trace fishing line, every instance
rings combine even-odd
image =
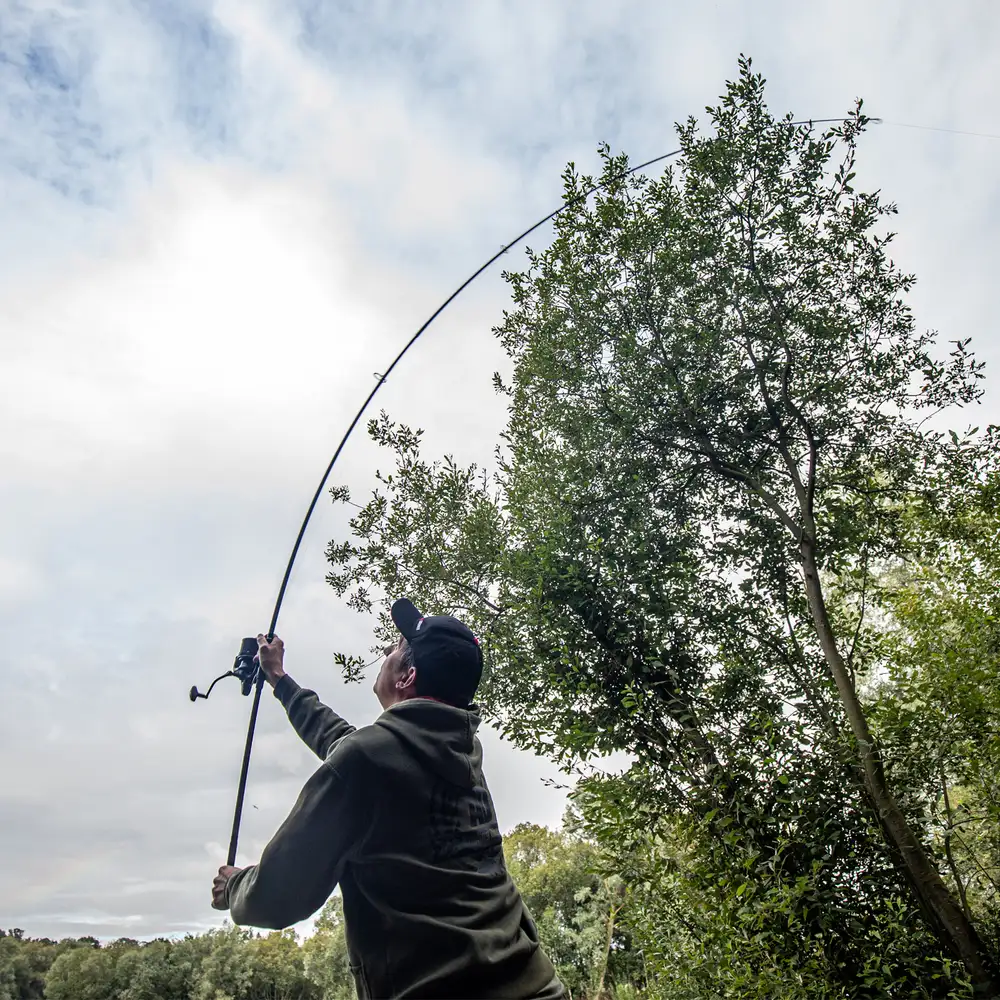
[[[870,119],[870,121],[895,127],[951,134],[996,139],[1000,139],[1000,134],[983,133],[970,131],[928,126],[891,121],[884,119]]]
[[[343,449],[375,396],[403,358],[435,320],[468,286],[501,257],[534,232],[569,208],[587,199],[593,194],[636,173],[679,154],[682,150],[678,149],[653,158],[630,168],[611,180],[595,184],[583,192],[568,199],[506,244],[468,277],[441,303],[405,344],[383,374],[376,373],[378,380],[365,399],[339,443],[322,476],[303,519],[283,575],[267,635],[268,640],[273,639],[283,601],[294,565],[305,533],[321,494]],[[255,690],[247,733],[227,864],[234,865],[252,742],[264,678],[260,669],[248,676],[246,663],[241,669],[239,656],[236,667],[227,676],[234,675],[244,680],[244,693],[249,693],[245,686],[252,681]],[[842,118],[776,122],[776,126],[796,126],[837,123],[844,122]],[[205,697],[192,688],[190,698]],[[867,119],[877,123],[879,119]]]

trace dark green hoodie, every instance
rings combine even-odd
[[[536,929],[506,869],[493,803],[482,772],[482,748],[476,732],[481,721],[475,706],[466,711],[426,698],[409,699],[385,711],[374,724],[357,730],[285,674],[274,688],[299,736],[324,762],[302,790],[296,805],[256,864],[231,877],[226,894],[235,924],[280,929],[313,915],[326,901],[336,885],[341,885],[350,960],[360,998],[529,998],[556,1000],[565,994],[551,964],[539,947]]]

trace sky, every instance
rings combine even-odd
[[[186,693],[228,669],[243,637],[265,630],[296,529],[331,452],[380,371],[451,290],[514,235],[558,204],[566,162],[595,171],[602,140],[639,162],[675,148],[674,124],[716,100],[744,51],[767,79],[771,109],[810,119],[846,114],[860,95],[869,114],[886,119],[863,138],[858,181],[898,204],[896,259],[919,278],[911,299],[919,323],[947,340],[968,336],[988,366],[987,398],[969,422],[1000,421],[1000,350],[991,299],[1000,258],[1000,139],[902,127],[914,125],[1000,135],[1000,15],[991,1],[952,3],[946,20],[931,2],[511,2],[132,1],[6,2],[0,16],[0,753],[0,924],[37,936],[150,937],[218,927],[225,917],[209,908],[212,875],[225,859],[249,704],[231,680],[193,706]],[[376,400],[393,418],[425,429],[427,454],[487,461],[505,416],[490,379],[505,360],[490,332],[508,300],[497,268],[464,293],[399,367]],[[345,537],[345,517],[322,499],[294,571],[280,622],[288,671],[358,726],[379,714],[369,682],[346,687],[332,663],[333,651],[367,652],[370,622],[346,608],[324,581],[326,542]],[[270,694],[264,695],[252,758],[238,864],[255,860],[315,766]],[[511,747],[485,728],[486,770],[504,831],[525,820],[556,827],[566,802],[554,765]],[[383,458],[359,432],[345,450],[334,478],[363,499]]]

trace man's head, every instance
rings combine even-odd
[[[483,665],[482,653],[478,640],[462,622],[450,616],[424,617],[406,598],[394,602],[391,611],[392,620],[401,634],[400,639],[386,648],[384,660],[373,689],[383,709],[412,697],[429,697],[464,709],[472,702],[481,677]]]

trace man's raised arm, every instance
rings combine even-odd
[[[263,634],[257,636],[259,649],[258,656],[262,671],[274,690],[275,696],[281,701],[296,732],[307,746],[320,758],[325,760],[336,744],[355,729],[334,711],[320,702],[315,692],[300,687],[283,669],[283,641],[276,636],[270,643]]]

